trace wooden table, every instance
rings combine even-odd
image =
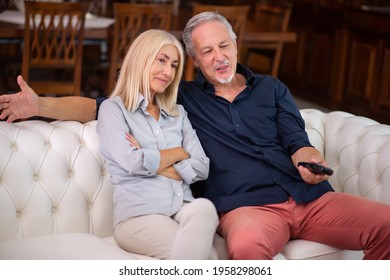
[[[17,11],[6,11],[0,14],[0,38],[6,39],[17,38],[24,38],[24,15]],[[84,35],[85,39],[108,40],[114,22],[113,18],[96,17],[88,18],[88,16],[85,25],[85,33]],[[297,42],[297,34],[293,32],[267,32],[245,31],[243,39],[244,43],[255,42],[273,42],[277,41],[290,42]],[[181,39],[182,31],[174,30],[170,32]],[[10,17],[13,18],[11,22],[9,21],[6,22],[2,20],[8,20]],[[4,17],[4,13],[8,13],[7,17]]]
[[[18,11],[14,10],[7,10],[0,14],[0,39],[13,39],[17,38],[22,39],[24,36],[24,23],[25,19],[24,14]],[[114,22],[114,18],[100,17],[87,15],[85,23],[85,32],[84,36],[86,40],[87,39],[106,40],[109,36],[111,28]]]

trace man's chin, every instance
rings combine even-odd
[[[234,76],[234,74],[232,74],[229,76],[224,78],[222,77],[217,77],[218,82],[222,84],[229,84],[232,80]]]

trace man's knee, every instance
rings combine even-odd
[[[227,244],[229,256],[230,259],[244,260],[255,259],[272,259],[276,254],[267,240],[263,239],[259,237],[259,233],[254,229],[243,228],[239,230],[236,230],[227,237]]]

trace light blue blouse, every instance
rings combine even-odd
[[[100,107],[98,116],[97,131],[100,141],[100,149],[106,161],[107,167],[110,174],[113,187],[114,217],[114,227],[123,220],[129,217],[151,214],[161,214],[170,216],[177,212],[182,206],[184,201],[192,201],[193,197],[189,185],[197,181],[207,179],[209,170],[209,159],[205,154],[196,133],[188,119],[186,111],[181,105],[177,105],[178,115],[174,116],[167,114],[164,110],[160,109],[160,116],[158,121],[146,111],[148,101],[140,94],[138,107],[134,113],[128,111],[119,97],[106,100]],[[189,159],[175,163],[174,168],[184,181],[179,181],[156,174],[160,160],[160,150],[174,147],[183,147],[190,155]],[[126,131],[135,137],[142,149],[135,149],[131,147],[125,136]]]

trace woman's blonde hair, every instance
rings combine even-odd
[[[184,52],[181,44],[175,36],[163,30],[152,29],[141,33],[134,41],[131,45],[124,59],[116,85],[110,97],[120,96],[125,106],[129,111],[134,112],[138,104],[139,93],[142,93],[145,98],[150,102],[151,96],[149,78],[151,67],[157,55],[161,48],[167,45],[175,45],[179,53],[179,62],[175,72],[175,76],[172,82],[167,88],[163,94],[156,94],[155,97],[160,107],[170,114],[175,115],[177,113],[175,109],[179,84],[182,76],[184,61]]]

